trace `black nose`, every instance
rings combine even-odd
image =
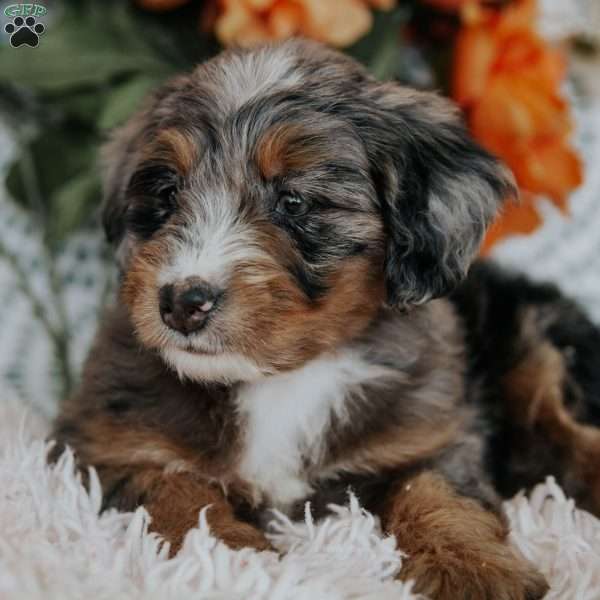
[[[166,285],[161,288],[159,294],[159,307],[162,320],[168,327],[185,335],[199,331],[206,323],[208,316],[214,309],[221,294],[218,290],[204,282],[195,279],[185,281],[180,284]]]

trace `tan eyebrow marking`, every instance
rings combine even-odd
[[[197,141],[192,139],[190,135],[174,128],[168,128],[160,131],[150,144],[145,153],[148,158],[163,160],[175,167],[180,174],[185,176],[191,171],[198,158],[199,151]]]
[[[323,133],[314,132],[299,123],[288,123],[274,126],[267,130],[258,142],[256,153],[256,158],[259,169],[265,178],[270,179],[291,170],[299,170],[306,169],[326,161],[331,154],[331,147],[327,144],[327,140]]]

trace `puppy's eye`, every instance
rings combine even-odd
[[[126,223],[131,230],[143,238],[149,238],[166,223],[177,207],[178,185],[173,176],[165,177],[164,171],[155,169],[148,170],[139,173],[132,181],[130,188],[130,193],[132,197],[132,202],[127,212]]]
[[[296,194],[287,192],[282,194],[279,198],[276,209],[278,213],[290,217],[297,217],[305,215],[310,209],[310,204],[307,200]]]
[[[165,186],[158,191],[158,196],[162,204],[162,207],[165,212],[169,212],[175,207],[177,194],[177,188],[175,184]]]

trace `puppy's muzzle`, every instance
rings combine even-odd
[[[189,278],[179,283],[164,285],[159,292],[159,307],[162,320],[170,328],[185,335],[200,331],[206,324],[210,314],[215,308],[223,292],[198,278]]]

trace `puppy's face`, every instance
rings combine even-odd
[[[164,87],[107,147],[105,224],[110,238],[119,244],[119,255],[124,274],[122,294],[141,342],[159,352],[181,375],[201,380],[249,380],[295,367],[361,334],[384,303],[410,305],[444,294],[461,279],[501,198],[511,190],[510,178],[500,166],[467,138],[443,100],[375,82],[358,65],[343,56],[313,44],[295,41],[278,47],[225,54]]]

